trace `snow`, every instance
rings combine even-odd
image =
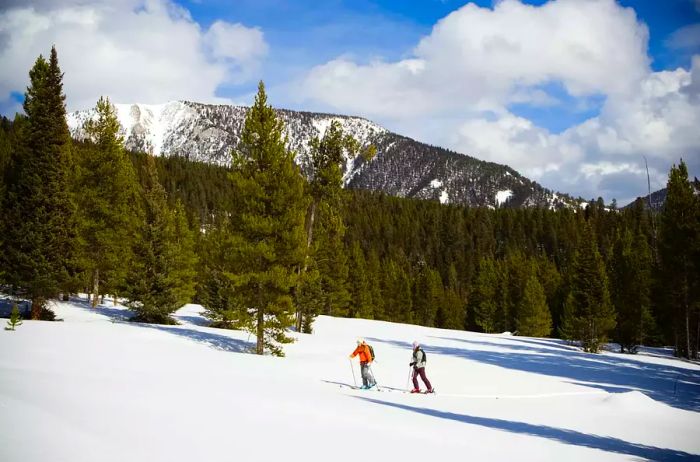
[[[700,366],[668,358],[666,350],[644,349],[640,355],[585,354],[559,340],[454,331],[359,319],[317,318],[314,335],[294,334],[299,341],[286,347],[286,359],[247,354],[255,339],[244,332],[208,329],[197,305],[187,305],[177,312],[178,327],[126,323],[127,310],[109,303],[92,311],[84,298],[67,303],[56,303],[56,313],[64,322],[27,321],[14,332],[0,331],[0,454],[3,461],[135,461],[254,460],[355,461],[366,456],[373,460],[617,461],[622,460],[687,460],[700,458],[700,440],[696,434],[700,419]],[[384,392],[354,390],[348,355],[360,335],[373,345],[377,358],[373,370]],[[428,356],[427,374],[438,392],[434,395],[411,395],[398,391],[406,388],[411,341],[421,342]]]
[[[495,198],[496,204],[500,206],[501,205],[505,203],[513,194],[512,190],[501,190],[496,192]]]
[[[446,190],[443,190],[440,195],[439,200],[441,204],[445,204],[449,202],[449,195]]]
[[[442,187],[443,183],[439,180],[438,179],[434,179],[430,182],[430,186],[433,188],[438,188]]]

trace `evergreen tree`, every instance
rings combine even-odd
[[[27,118],[20,135],[21,141],[13,154],[13,167],[8,179],[5,215],[5,263],[11,271],[6,278],[18,293],[30,299],[32,303],[31,319],[53,319],[51,311],[46,308],[46,301],[66,288],[72,272],[75,241],[74,204],[70,194],[71,142],[67,124],[61,73],[55,48],[52,48],[49,62],[40,56],[29,73],[30,84],[25,95],[24,108]]]
[[[518,317],[517,322],[518,334],[523,336],[540,337],[547,337],[551,333],[552,327],[552,318],[547,303],[544,289],[537,278],[536,269],[533,267],[527,280],[524,290],[523,296],[518,309]]]
[[[231,253],[228,226],[228,219],[224,216],[216,216],[210,224],[206,226],[205,231],[200,235],[198,243],[198,253],[201,263],[198,275],[196,301],[205,307],[205,315],[211,322],[212,327],[231,329],[243,329],[250,323],[245,308],[233,297],[230,280],[225,274],[227,266],[227,259]]]
[[[146,163],[146,181],[143,198],[143,219],[137,234],[137,239],[134,249],[134,260],[127,281],[125,294],[129,300],[129,306],[136,312],[135,321],[166,324],[171,324],[175,322],[170,315],[188,301],[194,292],[194,273],[192,269],[196,261],[193,251],[193,240],[181,217],[181,212],[173,212],[168,205],[165,190],[159,182],[154,160],[151,156]]]
[[[438,327],[450,329],[464,329],[466,320],[466,304],[462,295],[457,272],[455,265],[451,264],[448,270],[447,287],[444,289],[442,302],[437,313],[438,321]],[[441,280],[436,279],[435,283]]]
[[[348,282],[349,276],[348,260],[343,241],[345,227],[339,214],[325,201],[319,208],[320,214],[320,235],[317,241],[317,247],[315,251],[316,263],[320,278],[322,303],[322,312],[327,315],[336,316],[347,316],[351,299]]]
[[[277,355],[283,355],[281,344],[291,342],[285,330],[293,324],[293,310],[292,291],[298,284],[298,269],[304,262],[305,249],[304,216],[306,205],[304,194],[304,179],[293,161],[294,155],[286,149],[283,134],[283,123],[268,104],[264,86],[260,81],[255,102],[247,115],[240,142],[233,154],[231,179],[234,187],[234,212],[231,219],[232,259],[225,272],[231,281],[233,293],[239,304],[246,306],[253,320],[253,332],[257,337],[256,353],[263,354],[266,349]]]
[[[133,241],[138,215],[133,209],[137,203],[138,185],[132,164],[123,147],[123,139],[119,133],[120,127],[114,106],[105,98],[100,98],[95,109],[97,117],[85,123],[84,129],[88,137],[94,144],[91,149],[85,150],[79,161],[79,175],[77,200],[81,243],[80,250],[82,268],[90,277],[93,296],[92,307],[96,306],[100,294],[110,291],[114,294],[123,286],[131,255],[131,245]]]
[[[22,322],[18,307],[16,303],[14,303],[12,308],[10,317],[4,330],[14,331],[18,326],[22,325]]]
[[[362,249],[358,242],[352,242],[350,257],[350,265],[352,276],[350,279],[351,305],[349,316],[359,318],[372,319],[373,315],[372,302],[372,297],[366,260]]]
[[[431,327],[435,326],[438,320],[438,309],[444,309],[444,287],[439,273],[435,270],[424,265],[418,276],[415,287],[415,293],[413,305],[415,322],[421,325]],[[437,324],[440,328],[444,326]]]
[[[615,313],[610,300],[607,275],[602,258],[598,250],[594,232],[586,222],[583,232],[583,236],[574,255],[569,283],[569,292],[566,300],[561,330],[564,338],[580,341],[585,351],[597,353],[601,346],[606,343],[608,334],[616,325]]]
[[[373,319],[386,320],[384,299],[382,291],[382,270],[380,260],[375,250],[371,249],[368,254],[367,263],[367,276],[369,284],[369,290],[372,303],[372,315]]]
[[[328,314],[341,315],[347,312],[349,297],[347,286],[347,257],[343,254],[342,241],[345,229],[342,218],[338,213],[339,202],[342,185],[342,168],[347,158],[353,158],[359,150],[359,143],[350,135],[344,134],[339,121],[333,120],[321,139],[314,137],[309,143],[309,163],[305,167],[305,172],[309,178],[308,187],[310,198],[305,221],[306,243],[306,254],[302,273],[306,272],[311,255],[316,218],[319,211],[325,210],[328,215],[325,219],[323,228],[327,234],[325,241],[320,247],[321,252],[319,270],[326,302],[324,311]],[[301,328],[302,317],[297,313],[297,329]]]
[[[494,260],[490,258],[485,258],[480,261],[476,280],[473,286],[473,297],[472,297],[475,322],[484,332],[489,333],[496,331],[497,321],[496,317],[498,309],[497,301],[497,295],[499,288],[499,278]]]
[[[700,237],[700,208],[699,199],[694,195],[693,188],[689,181],[686,164],[681,160],[680,165],[671,167],[667,188],[667,197],[660,217],[659,238],[660,278],[664,288],[665,296],[663,301],[673,325],[673,334],[675,342],[675,349],[677,356],[688,358],[697,357],[697,341],[694,337],[698,336],[700,327],[697,311],[700,307],[700,265],[697,250]],[[699,329],[692,329],[695,324]]]

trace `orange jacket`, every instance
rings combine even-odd
[[[351,356],[354,357],[359,354],[360,362],[371,362],[373,359],[370,352],[369,348],[366,344],[362,344],[357,346],[357,348],[353,352]]]

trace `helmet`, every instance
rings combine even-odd
[[[418,341],[416,340],[414,341],[413,341],[412,345],[414,349],[418,347],[420,345]]]

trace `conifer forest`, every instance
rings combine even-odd
[[[124,300],[133,311],[133,322],[172,323],[171,313],[191,300],[204,306],[212,327],[246,329],[257,337],[256,352],[283,355],[289,330],[312,332],[316,315],[373,319],[452,329],[566,339],[592,353],[612,341],[622,352],[635,353],[640,345],[673,346],[676,356],[697,359],[700,339],[700,197],[682,159],[668,171],[667,198],[658,211],[641,198],[622,209],[598,199],[577,207],[471,207],[390,196],[384,193],[341,187],[346,157],[377,155],[374,146],[361,146],[336,123],[310,143],[311,163],[300,168],[285,145],[283,121],[276,115],[261,83],[237,146],[232,146],[230,167],[125,150],[114,108],[107,96],[95,102],[96,118],[86,123],[87,140],[72,140],[66,121],[63,75],[55,47],[46,58],[40,55],[29,72],[23,115],[0,120],[0,283],[3,291],[30,303],[30,319],[54,320],[49,300],[75,293],[89,293],[94,306],[102,299]]]

